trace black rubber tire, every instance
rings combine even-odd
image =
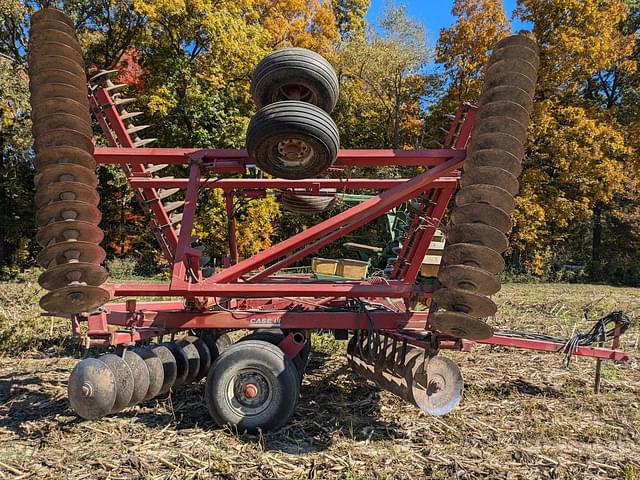
[[[313,177],[332,166],[336,159],[340,144],[338,128],[335,123],[325,111],[313,105],[298,101],[283,101],[274,103],[263,108],[251,119],[246,136],[246,145],[250,159],[262,170],[277,177],[288,179],[301,179]],[[278,155],[278,143],[288,140],[296,140],[304,142],[311,151],[307,158],[288,160],[289,165]]]
[[[251,82],[251,94],[259,110],[260,109],[275,102],[292,99],[283,90],[290,86],[299,86],[304,88],[306,94],[299,99],[317,106],[329,113],[333,110],[338,100],[339,92],[339,82],[336,74],[332,66],[325,58],[313,51],[301,48],[285,48],[272,52],[263,58],[254,71]]]
[[[235,428],[241,433],[245,431],[251,433],[271,431],[283,426],[293,415],[299,397],[299,379],[296,368],[288,357],[277,347],[265,341],[248,340],[234,344],[221,355],[214,363],[208,374],[205,390],[205,398],[210,415],[220,425],[228,425]],[[240,374],[250,371],[258,373],[268,384],[270,397],[266,402],[265,409],[250,416],[232,406],[229,397],[229,389]]]
[[[336,200],[336,196],[322,196],[304,195],[298,194],[292,191],[284,191],[282,194],[280,199],[282,207],[286,210],[296,213],[308,215],[318,214],[327,211],[335,205]]]
[[[253,341],[262,341],[278,346],[285,336],[279,329],[269,330],[257,330],[237,341],[240,342],[252,340]],[[306,346],[292,359],[291,359],[297,370],[301,381],[305,371],[307,361],[302,355],[306,347]]]

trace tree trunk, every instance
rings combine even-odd
[[[401,100],[402,80],[402,75],[398,73],[396,85],[395,100],[394,118],[393,137],[393,149],[399,149],[400,139],[400,116]]]

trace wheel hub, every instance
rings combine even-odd
[[[266,409],[270,402],[272,395],[271,388],[269,382],[260,372],[251,370],[240,373],[234,377],[233,381],[230,383],[228,391],[229,403],[236,411],[240,412],[244,415],[257,415]]]
[[[288,161],[303,160],[307,158],[311,150],[310,145],[299,139],[291,138],[278,142],[278,152],[283,159]]]

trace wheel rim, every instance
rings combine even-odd
[[[228,405],[237,415],[247,417],[255,416],[259,415],[267,409],[271,403],[273,395],[273,389],[270,380],[257,370],[253,369],[245,369],[228,380],[226,388],[226,400]]]
[[[288,84],[281,86],[278,90],[278,100],[293,100],[307,102],[312,103],[315,97],[312,91],[308,88],[302,85],[298,84]]]
[[[314,154],[313,148],[303,140],[298,138],[286,138],[286,139],[279,141],[276,147],[277,153],[277,157],[284,165],[291,166],[296,166],[304,164],[313,158]]]

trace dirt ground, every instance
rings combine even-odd
[[[562,366],[563,355],[519,351],[487,346],[478,347],[471,353],[443,353],[460,363],[466,385],[464,401],[455,412],[445,417],[433,418],[353,374],[345,365],[343,345],[325,336],[317,338],[296,414],[291,422],[280,431],[262,436],[240,436],[212,424],[202,400],[203,383],[179,389],[167,402],[151,401],[122,413],[95,421],[80,421],[69,408],[66,398],[66,380],[77,359],[71,357],[65,325],[35,317],[33,302],[16,302],[18,298],[37,296],[33,286],[0,284],[0,411],[0,478],[144,479],[255,478],[340,478],[344,479],[489,478],[520,479],[555,478],[580,479],[599,478],[640,479],[640,366],[636,360],[624,365],[607,364],[604,370],[603,394],[593,394],[594,359],[575,359],[568,370]],[[598,314],[617,308],[627,310],[635,320],[640,310],[640,289],[584,285],[506,285],[496,297],[501,309],[492,322],[497,328],[518,328],[566,336],[589,329]],[[640,327],[637,323],[624,337],[624,348],[640,359]],[[582,318],[584,307],[591,310],[589,323]]]

